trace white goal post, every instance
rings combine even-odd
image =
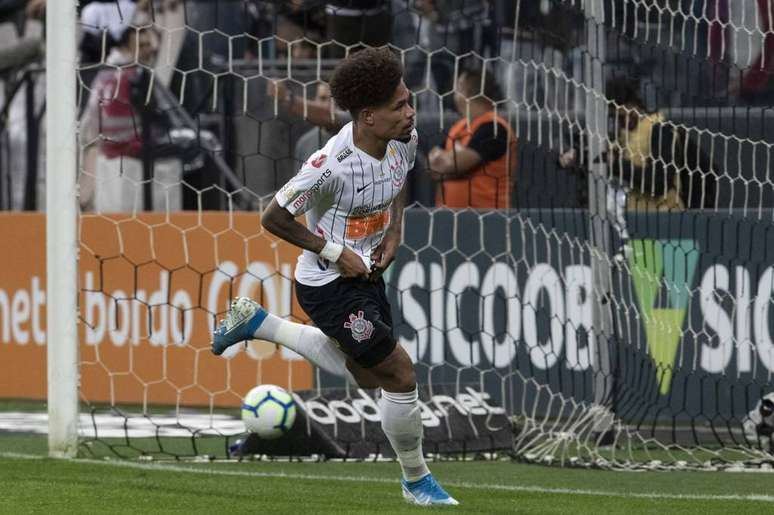
[[[46,98],[47,102],[46,129],[46,149],[47,183],[46,206],[47,302],[47,361],[49,433],[49,456],[54,457],[74,458],[77,451],[78,392],[77,275],[77,145],[77,106],[76,101],[77,57],[76,38],[77,0],[48,0],[46,22]]]

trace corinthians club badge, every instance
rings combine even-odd
[[[358,310],[357,315],[353,314],[349,314],[349,322],[344,322],[344,328],[350,329],[352,334],[353,339],[359,342],[370,338],[374,329],[373,323],[365,319],[363,310]]]

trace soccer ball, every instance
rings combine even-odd
[[[295,403],[291,395],[279,386],[266,384],[257,386],[248,392],[243,401],[241,415],[247,431],[254,433],[264,439],[276,439],[289,431],[295,421],[296,413]]]

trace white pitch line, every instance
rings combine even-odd
[[[465,482],[444,481],[444,485],[449,487],[478,490],[487,490],[545,494],[574,495],[619,498],[636,498],[658,500],[719,501],[736,501],[774,503],[774,496],[751,494],[740,495],[734,494],[709,495],[695,494],[683,494],[623,492],[596,490],[493,484],[488,485]],[[177,472],[201,475],[285,479],[296,480],[351,482],[386,484],[399,484],[396,479],[355,476],[321,475],[288,473],[205,469],[194,466],[187,467],[183,466],[125,461],[98,460],[90,459],[66,459],[65,461],[75,464],[102,465],[122,468],[169,472]],[[27,460],[42,460],[44,456],[15,453],[0,452],[0,458]]]

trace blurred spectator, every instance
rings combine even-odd
[[[716,5],[715,18],[711,26],[710,44],[711,56],[717,58],[725,53],[725,59],[734,67],[728,89],[732,98],[739,98],[747,104],[768,105],[772,104],[772,75],[774,71],[774,0],[752,0],[745,2],[730,2],[726,0],[707,0]]]
[[[317,48],[316,44],[322,40],[318,32],[310,28],[305,28],[294,21],[292,17],[278,16],[276,23],[276,34],[277,39],[276,44],[277,56],[280,60],[289,56],[294,60],[317,59]]]
[[[580,42],[578,32],[583,26],[583,15],[576,8],[559,3],[540,1],[522,2],[518,11],[509,0],[495,0],[494,19],[495,33],[499,34],[500,56],[506,63],[500,63],[498,77],[508,99],[520,107],[544,107],[554,111],[573,107],[566,102],[573,100],[568,95],[567,79],[552,72],[565,70],[566,55]],[[580,75],[582,54],[576,58],[579,67],[576,75]]]
[[[426,74],[427,56],[422,51],[411,50],[421,43],[419,34],[422,18],[412,7],[415,0],[392,0],[391,5],[393,16],[393,22],[391,44],[400,49],[409,50],[402,54],[404,69],[404,79],[407,86],[412,91],[421,89]]]
[[[155,94],[160,85],[152,83],[149,71],[153,65],[157,51],[157,35],[149,28],[133,29],[124,30],[118,43],[106,60],[106,66],[97,75],[81,122],[82,142],[86,145],[81,183],[81,204],[84,209],[94,208],[101,212],[143,210],[143,190],[144,170],[142,160],[147,159],[153,167],[153,208],[173,210],[182,208],[180,162],[185,173],[199,171],[207,164],[198,144],[211,136],[204,130],[197,134],[192,130],[174,126],[167,116],[169,112],[156,109]],[[135,21],[135,25],[141,26],[145,24]]]
[[[46,82],[39,79],[44,47],[42,24],[34,20],[45,15],[45,3],[40,0],[0,0],[0,208],[32,210],[36,208],[44,190],[44,176],[38,172],[44,162],[44,150],[45,128],[38,115],[44,111],[43,92]]]
[[[186,26],[186,17],[189,10],[190,1],[187,4],[180,0],[138,0],[138,10],[146,16],[152,19],[155,27],[159,29],[157,33],[159,37],[159,57],[156,61],[154,71],[154,81],[169,87],[178,64],[183,44],[187,33]]]
[[[477,24],[480,26],[486,19],[488,11],[485,7],[485,0],[416,0],[416,8],[421,12],[428,23],[423,24],[424,35],[422,45],[426,49],[433,52],[430,57],[432,75],[435,82],[434,91],[443,96],[444,109],[454,109],[453,95],[455,67],[457,62],[455,57],[474,52],[481,54],[481,41],[476,32]]]
[[[626,193],[623,206],[628,209],[665,211],[714,207],[716,192],[715,175],[708,157],[685,131],[667,121],[662,112],[647,112],[636,80],[626,79],[611,79],[606,86],[606,95],[611,100],[610,115],[615,129],[606,154],[610,169],[609,175]],[[574,146],[563,153],[559,158],[560,167],[567,169],[578,167],[588,171],[585,160],[584,138],[576,137]]]
[[[213,76],[224,72],[231,65],[230,61],[254,56],[257,51],[254,41],[244,35],[260,38],[271,36],[276,27],[268,21],[277,18],[274,4],[283,3],[249,0],[221,0],[217,1],[187,0],[174,7],[180,22],[178,33],[182,38],[177,59],[170,59],[166,64],[171,73],[169,86],[172,91],[183,92],[182,104],[193,117],[205,110],[213,94]],[[161,0],[153,0],[154,16],[157,21],[161,12],[158,6],[164,6]],[[228,103],[231,99],[227,95],[220,95],[219,102]],[[227,74],[222,78],[225,83],[231,80],[231,75]],[[168,5],[163,12],[166,17],[172,5]],[[165,45],[163,57],[167,57],[167,49]],[[228,110],[222,104],[219,109]],[[163,31],[170,37],[169,31]]]
[[[630,250],[628,243],[629,235],[625,216],[627,211],[681,211],[685,209],[712,208],[716,202],[716,178],[710,159],[685,131],[667,121],[661,112],[647,112],[640,91],[640,84],[634,79],[611,79],[606,86],[606,94],[610,101],[610,115],[613,120],[614,133],[609,142],[606,157],[609,166],[606,208],[612,225],[616,230],[619,243],[614,258],[622,262]],[[585,159],[584,138],[575,138],[576,146],[564,152],[559,159],[560,166],[565,169],[584,168]]]
[[[268,88],[268,95],[277,98],[280,108],[284,111],[296,117],[302,118],[314,125],[334,133],[351,120],[351,115],[347,112],[336,108],[331,98],[329,86],[325,83],[318,83],[316,97],[305,101],[303,95],[298,95],[283,82],[278,82]]]
[[[611,79],[606,86],[606,95],[612,101],[611,114],[615,117],[616,137],[608,150],[608,160],[611,165],[611,175],[619,179],[628,192],[626,203],[627,209],[663,211],[677,209],[712,207],[715,201],[715,183],[710,161],[683,130],[668,122],[662,112],[647,112],[636,81],[625,79]]]
[[[361,44],[376,47],[388,44],[391,38],[393,18],[391,12],[389,0],[328,0],[325,10],[326,14],[327,39],[332,40],[347,46]],[[345,54],[345,49],[337,45],[330,45],[327,50],[329,58],[342,58]]]
[[[41,18],[44,16],[46,8],[46,0],[27,0],[27,4],[25,10],[28,17],[33,18]]]
[[[31,18],[41,18],[45,13],[45,8],[46,0],[0,0],[0,23],[5,22],[17,15],[23,14]]]
[[[103,51],[108,54],[116,45],[134,17],[137,7],[137,0],[98,0],[90,3],[82,9],[80,19],[83,35],[80,46],[81,54],[81,62],[85,64],[98,63],[103,60]]]
[[[0,73],[18,68],[38,59],[42,56],[42,40],[38,38],[19,39],[6,47],[0,49]],[[0,0],[0,23],[15,22],[21,35],[25,17],[41,17],[45,11],[45,2],[41,0]]]
[[[707,105],[707,96],[714,96],[726,90],[727,76],[721,82],[719,74],[710,79],[706,68],[713,68],[707,59],[706,32],[720,2],[728,0],[653,0],[634,2],[626,0],[605,0],[604,4],[607,38],[605,45],[605,61],[609,68],[615,68],[622,74],[642,80],[643,102],[651,108],[669,106],[675,107],[690,104]],[[734,1],[738,4],[752,3],[757,0]],[[704,76],[702,80],[692,80],[696,75]],[[705,98],[697,101],[698,95]]]
[[[435,146],[428,155],[430,173],[438,183],[436,205],[454,208],[509,208],[516,163],[516,139],[508,122],[494,112],[494,103],[502,98],[498,85],[493,78],[476,71],[465,71],[458,78],[454,99],[456,108],[464,116],[451,127],[444,149]]]
[[[326,124],[315,127],[303,134],[295,143],[294,158],[298,164],[305,162],[310,155],[324,145],[335,133],[336,126]],[[328,83],[318,83],[316,94],[314,102],[325,110],[325,105],[329,114],[333,108],[331,91]],[[330,121],[330,116],[328,116],[326,121]]]
[[[80,71],[80,80],[88,87],[96,74],[98,68],[88,65],[103,62],[117,44],[122,34],[135,19],[144,19],[144,24],[157,26],[158,47],[163,49],[164,60],[156,63],[155,79],[165,85],[169,85],[173,70],[177,63],[181,47],[186,34],[182,0],[93,0],[85,4],[81,2],[80,26],[82,33],[80,44],[81,63],[85,65]]]

